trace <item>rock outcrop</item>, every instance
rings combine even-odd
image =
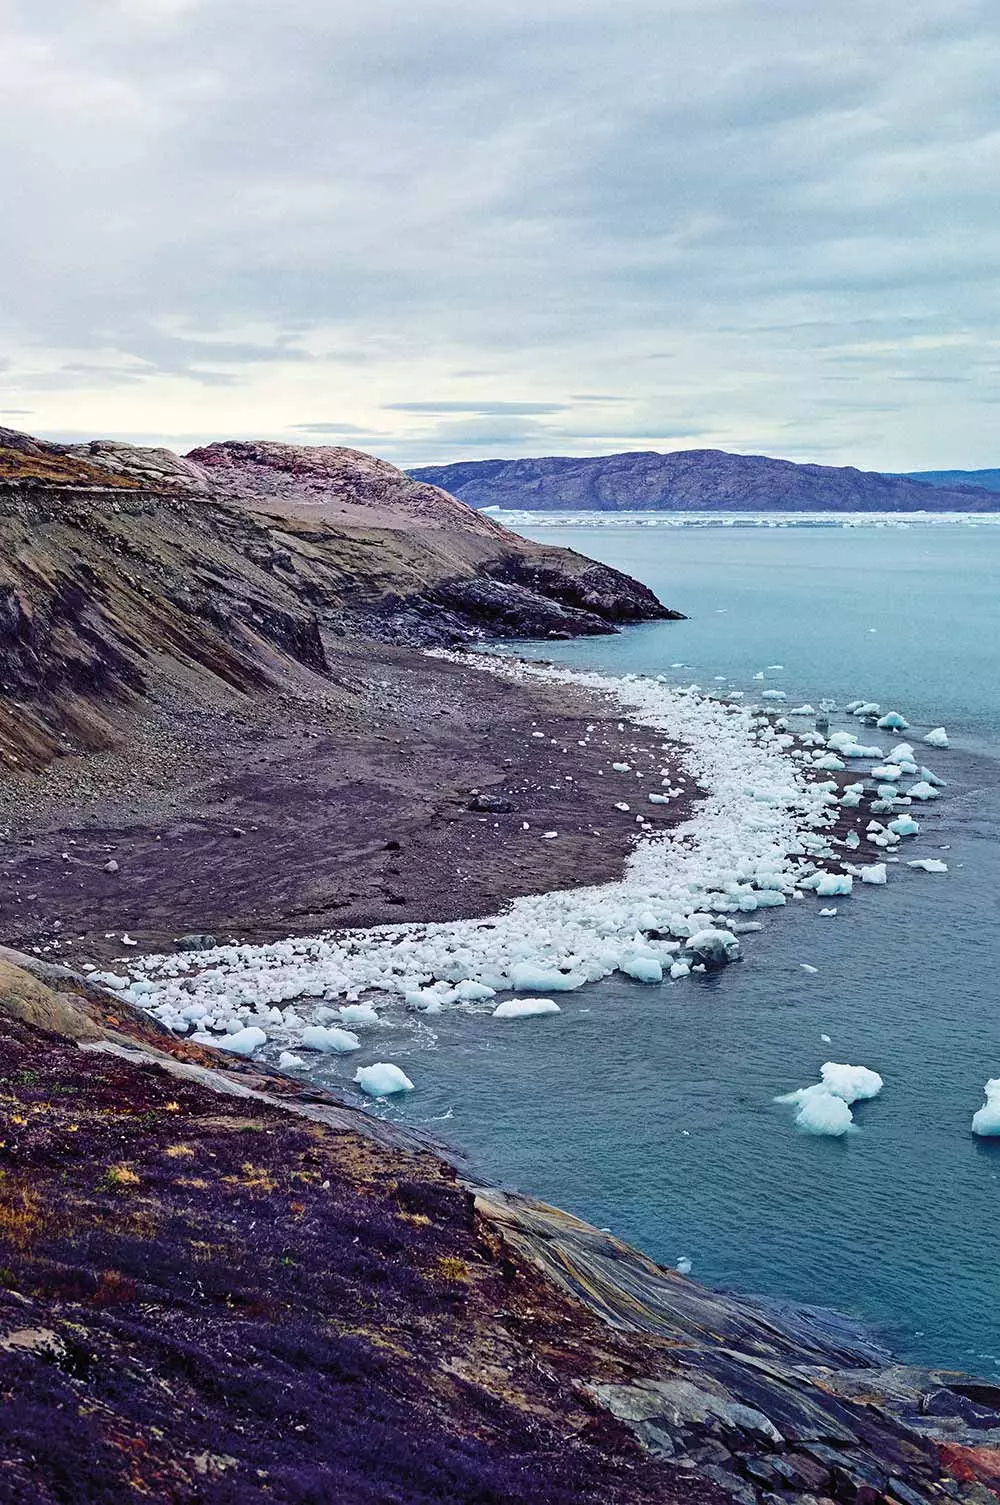
[[[672,616],[643,585],[573,553],[526,542],[436,489],[409,481],[391,466],[348,450],[318,452],[273,445],[219,445],[197,460],[103,441],[83,446],[53,446],[5,430],[0,442],[0,756],[35,765],[74,747],[101,747],[114,740],[115,709],[152,694],[200,695],[210,704],[226,694],[256,695],[280,681],[329,673],[325,642],[348,634],[408,645],[452,643],[474,638],[567,636],[616,630],[619,623]]]
[[[688,450],[669,453],[637,452],[605,456],[476,461],[413,469],[413,478],[446,488],[476,508],[495,506],[507,509],[629,511],[633,510],[740,511],[996,511],[997,494],[971,486],[930,488],[917,480],[842,467],[803,464],[762,456],[743,456],[715,450]]]
[[[476,1186],[423,1141],[311,1085],[168,1036],[67,970],[8,953],[0,959],[0,1170],[0,1495],[13,1502],[154,1502],[451,1505],[818,1505],[996,1505],[1000,1483],[1000,1387],[955,1373],[899,1366],[859,1328],[833,1315],[707,1290],[577,1219],[526,1198]]]

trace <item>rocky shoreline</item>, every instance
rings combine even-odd
[[[429,1145],[306,1085],[174,1039],[69,971],[7,952],[0,959],[0,1034],[3,1048],[0,1333],[1,1498],[13,1501],[448,1501],[762,1502],[924,1505],[945,1499],[992,1505],[1000,1478],[1000,1390],[952,1373],[898,1366],[859,1330],[829,1315],[708,1291],[562,1212],[470,1182]]]

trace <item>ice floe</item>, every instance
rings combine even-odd
[[[545,998],[522,998],[502,1001],[492,1012],[492,1017],[505,1020],[526,1018],[559,1013],[561,1008],[554,1000]]]
[[[353,1079],[363,1092],[374,1098],[380,1098],[403,1092],[415,1091],[414,1084],[401,1068],[391,1063],[376,1063],[370,1066],[358,1068]]]
[[[972,1121],[972,1133],[983,1137],[1000,1136],[1000,1077],[986,1081],[985,1088],[986,1103],[974,1114]]]
[[[795,1124],[805,1132],[815,1135],[841,1137],[851,1129],[853,1122],[851,1103],[876,1097],[884,1085],[882,1076],[868,1068],[827,1061],[821,1065],[821,1081],[775,1098],[775,1103],[796,1106]]]

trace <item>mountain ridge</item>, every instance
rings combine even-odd
[[[972,486],[939,487],[911,477],[783,460],[763,455],[739,455],[720,450],[682,450],[669,452],[633,451],[595,457],[555,456],[523,459],[456,462],[448,465],[415,467],[407,473],[414,479],[443,487],[474,507],[547,511],[570,509],[605,511],[657,510],[786,511],[994,511],[1000,507],[995,492]]]

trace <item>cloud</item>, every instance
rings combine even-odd
[[[982,405],[993,400],[999,333],[994,293],[1000,219],[994,186],[1000,167],[1000,11],[985,0],[844,0],[836,7],[806,7],[798,0],[499,0],[473,8],[464,0],[285,0],[100,0],[88,7],[14,3],[3,21],[6,89],[0,108],[0,160],[12,213],[0,227],[2,399],[35,411],[49,430],[293,435],[336,433],[374,436],[387,454],[449,459],[494,443],[504,453],[594,452],[636,433],[807,457],[819,448],[845,461],[900,470],[997,463]],[[331,429],[302,426],[302,412],[344,413]],[[847,402],[830,409],[846,369],[858,373]]]
[[[493,400],[446,400],[397,402],[383,405],[386,410],[414,414],[433,414],[462,413],[503,416],[514,415],[518,416],[552,414],[563,410],[566,404]]]

